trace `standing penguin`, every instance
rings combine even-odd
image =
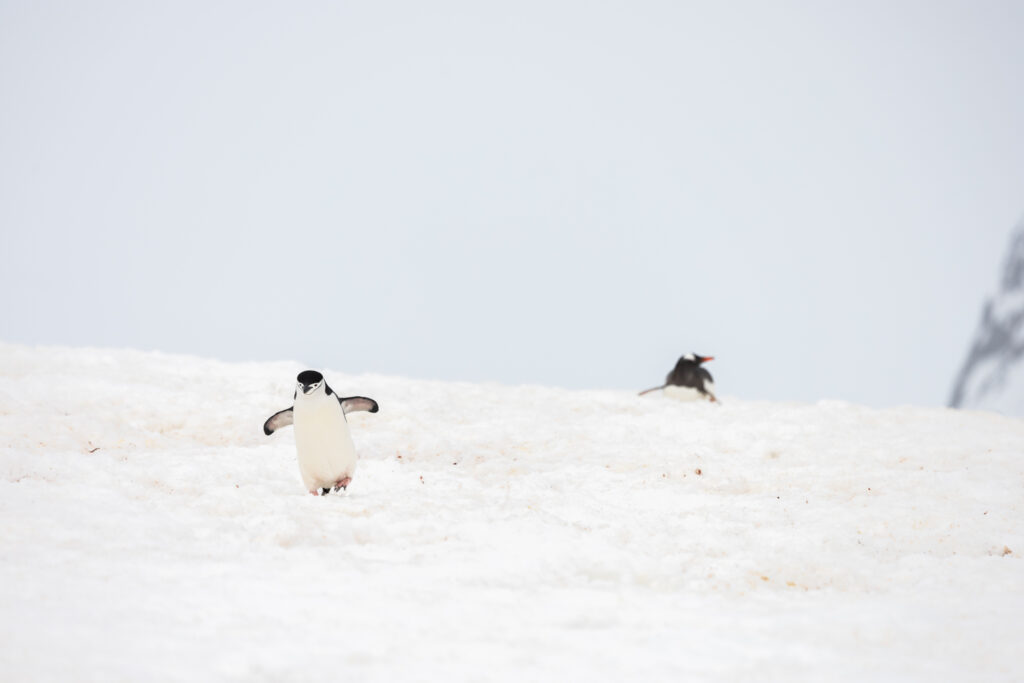
[[[304,485],[312,495],[325,495],[332,490],[346,489],[351,480],[356,464],[356,455],[345,415],[350,412],[365,411],[376,413],[379,409],[377,402],[369,398],[357,396],[344,398],[339,396],[327,385],[322,374],[313,370],[305,370],[298,375],[293,407],[274,414],[264,423],[264,432],[268,436],[280,428],[294,424],[298,464]]]
[[[641,391],[639,396],[660,389],[664,389],[666,395],[685,400],[707,399],[712,402],[716,402],[713,379],[709,371],[700,365],[713,359],[713,357],[705,357],[691,352],[679,358],[675,367],[668,375],[664,385]]]

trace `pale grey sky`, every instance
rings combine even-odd
[[[133,347],[241,360],[293,359],[342,371],[594,388],[645,388],[661,381],[679,354],[693,351],[717,356],[710,366],[722,395],[763,399],[843,399],[876,405],[945,403],[987,294],[995,289],[1006,240],[1024,208],[1024,2],[593,3],[556,1],[506,3],[0,2],[0,339],[13,342]]]

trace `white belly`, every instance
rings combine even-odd
[[[332,487],[341,480],[354,474],[356,463],[355,450],[344,414],[337,400],[329,396],[321,400],[297,401],[293,412],[295,438],[299,470],[307,490],[314,491]]]
[[[670,385],[665,387],[664,391],[664,395],[681,401],[709,400],[708,396],[699,392],[693,388]],[[707,392],[714,395],[714,384],[706,381],[704,385]]]

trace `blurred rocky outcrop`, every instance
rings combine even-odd
[[[980,324],[965,363],[958,375],[950,401],[952,407],[993,410],[1008,415],[1024,415],[1024,219],[1013,233],[1005,262],[999,291],[984,305]]]

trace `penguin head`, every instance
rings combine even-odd
[[[300,393],[304,395],[311,395],[325,386],[323,375],[315,370],[307,370],[298,374],[297,379],[297,394]]]
[[[681,357],[679,361],[687,361],[699,365],[705,362],[712,361],[714,357],[707,356],[703,356],[699,354],[695,353],[690,353]]]

